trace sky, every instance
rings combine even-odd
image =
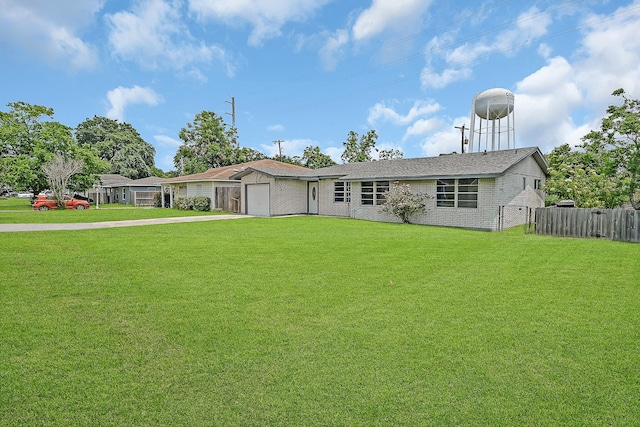
[[[174,170],[173,157],[182,142],[177,134],[202,111],[213,111],[231,125],[235,116],[239,144],[275,157],[279,144],[284,155],[300,156],[306,146],[317,146],[339,163],[349,131],[362,135],[373,129],[378,135],[377,148],[401,150],[406,158],[432,156],[461,150],[461,126],[470,127],[474,95],[493,88],[503,88],[514,93],[513,121],[516,147],[539,146],[544,154],[565,142],[575,147],[590,130],[598,129],[608,106],[619,101],[610,93],[622,87],[631,98],[640,98],[640,0],[495,0],[479,1],[431,0],[0,0],[0,111],[9,111],[8,103],[21,101],[53,108],[54,120],[73,128],[88,118],[103,116],[131,124],[156,150],[156,166],[165,171]]]

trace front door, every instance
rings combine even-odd
[[[309,182],[308,187],[308,214],[318,214],[318,182]]]

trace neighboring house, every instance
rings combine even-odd
[[[548,163],[537,147],[497,151],[443,155],[436,157],[365,162],[337,165],[316,170],[264,167],[260,165],[248,165],[230,178],[241,181],[242,212],[246,214],[268,216],[295,214],[314,214],[382,221],[399,222],[399,218],[380,212],[380,207],[385,201],[384,194],[394,182],[410,183],[413,192],[425,192],[434,198],[427,201],[427,213],[411,220],[415,223],[486,230],[497,230],[526,223],[536,207],[543,207],[545,195],[542,190],[545,180]]]
[[[222,210],[237,213],[242,212],[241,193],[241,183],[229,177],[250,167],[265,169],[290,170],[299,171],[308,171],[309,169],[299,166],[268,159],[264,159],[245,163],[210,169],[202,173],[188,175],[165,179],[162,185],[164,192],[169,194],[169,206],[173,207],[177,197],[188,197],[203,196],[211,199],[211,210]]]
[[[154,177],[143,178],[135,180],[116,174],[105,174],[100,175],[101,185],[95,189],[100,193],[99,203],[115,203],[132,205],[137,206],[154,206],[154,202],[155,194],[161,192],[162,189],[161,184],[166,180],[164,178]],[[98,200],[94,196],[93,200]]]
[[[165,180],[165,178],[155,177],[148,177],[139,179],[128,181],[112,187],[117,199],[117,203],[138,206],[154,206],[156,194],[161,193],[162,189],[162,184]]]
[[[119,192],[114,189],[125,183],[133,181],[132,179],[116,174],[99,174],[100,183],[94,187],[92,193],[90,190],[89,195],[94,201],[98,201],[98,203],[103,203],[107,204],[112,203],[118,203],[119,199]]]

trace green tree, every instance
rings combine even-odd
[[[314,169],[318,169],[324,167],[336,165],[336,162],[332,160],[330,156],[321,152],[319,146],[307,146],[304,151],[301,160],[302,165],[309,168]]]
[[[145,178],[153,175],[155,171],[155,148],[144,140],[133,126],[127,123],[121,123],[116,120],[98,116],[91,119],[87,119],[76,127],[76,139],[80,145],[93,148],[97,151],[99,158],[109,163],[106,172],[117,174],[133,179]]]
[[[386,202],[379,208],[383,212],[391,214],[401,219],[403,223],[410,223],[410,218],[416,215],[425,213],[426,209],[426,200],[433,198],[425,193],[413,193],[409,184],[405,183],[396,182],[392,183],[391,188],[385,194]]]
[[[194,121],[186,125],[179,133],[179,137],[183,142],[174,157],[174,165],[182,175],[204,172],[208,169],[226,166],[241,162],[242,152],[239,148],[236,129],[227,126],[222,117],[211,111],[202,111],[196,115]]]
[[[566,144],[556,148],[546,157],[550,164],[549,177],[544,188],[548,195],[547,200],[550,204],[562,199],[572,199],[580,207],[602,207],[611,208],[620,206],[629,201],[635,209],[640,209],[640,101],[628,98],[621,88],[611,94],[622,99],[622,105],[612,105],[607,108],[607,116],[602,120],[601,128],[590,132],[582,138],[583,143],[574,151]]]
[[[300,166],[304,166],[302,159],[300,156],[299,156],[275,155],[277,156],[270,157],[271,159],[290,164]]]
[[[351,131],[348,133],[347,140],[342,143],[345,149],[341,157],[343,163],[350,163],[372,161],[373,159],[371,154],[373,150],[377,151],[377,148],[375,147],[378,136],[375,130],[371,130],[360,137],[355,131]]]
[[[591,132],[583,138],[584,146],[587,150],[591,147],[607,149],[609,161],[604,163],[603,167],[606,174],[614,179],[620,192],[625,195],[627,199],[636,210],[640,210],[640,100],[628,98],[623,89],[618,89],[611,94],[622,99],[622,105],[612,105],[607,108],[608,116],[603,119],[600,130]]]
[[[387,150],[380,150],[379,153],[379,160],[381,160],[402,159],[404,154],[401,150],[394,149],[391,149]]]
[[[623,203],[624,199],[616,188],[616,182],[605,171],[610,161],[608,152],[604,150],[597,150],[593,146],[588,149],[572,150],[568,143],[553,149],[546,157],[550,165],[544,190],[547,194],[546,203],[552,205],[562,200],[572,200],[580,207],[594,208],[598,207],[605,208],[613,208]]]
[[[56,153],[68,158],[82,159],[84,166],[83,171],[75,176],[69,183],[71,189],[84,190],[95,182],[103,166],[95,154],[90,150],[79,146],[73,136],[72,129],[55,121],[45,120],[53,118],[53,110],[46,107],[20,102],[8,104],[10,111],[0,113],[0,148],[2,155],[0,162],[0,180],[16,190],[30,190],[37,193],[49,187],[43,169],[43,165],[52,159]]]

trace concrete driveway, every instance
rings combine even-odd
[[[39,231],[64,230],[77,230],[107,228],[124,227],[174,223],[203,221],[224,220],[250,218],[250,215],[209,215],[205,216],[177,217],[167,218],[132,220],[97,222],[82,223],[38,224],[0,224],[0,232],[16,232]]]

